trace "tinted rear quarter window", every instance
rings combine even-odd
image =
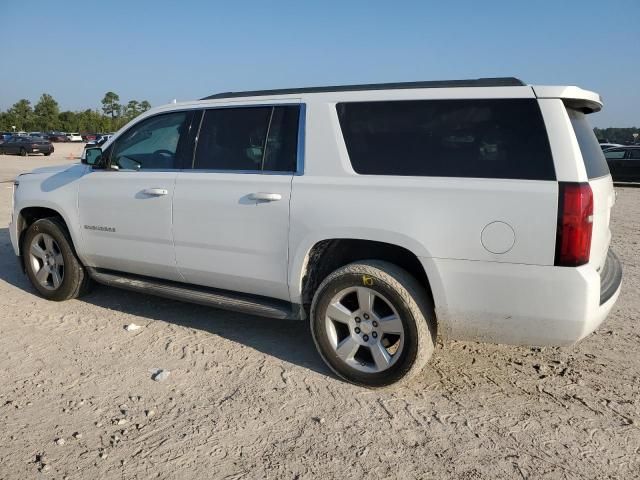
[[[601,177],[610,174],[609,169],[605,157],[593,130],[588,121],[585,114],[575,109],[567,108],[567,110],[584,162],[587,175],[589,179]]]
[[[358,174],[493,178],[547,180],[555,180],[555,171],[542,115],[535,99],[476,99],[470,100],[434,100],[339,103],[336,108],[351,164]]]

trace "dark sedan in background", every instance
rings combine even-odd
[[[640,182],[640,146],[620,146],[622,147],[609,148],[603,152],[607,161],[612,177],[613,181],[634,182]]]
[[[17,137],[12,137],[0,145],[0,154],[18,154],[24,156],[41,153],[48,157],[54,151],[54,147],[49,140],[38,137]]]
[[[67,138],[66,133],[58,132],[50,132],[49,135],[49,139],[53,142],[68,142]]]

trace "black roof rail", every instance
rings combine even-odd
[[[202,98],[201,100],[223,99],[228,98],[262,96],[334,92],[362,91],[400,89],[439,88],[464,87],[491,87],[524,86],[525,84],[520,80],[514,77],[497,77],[495,78],[487,78],[456,80],[428,81],[372,84],[346,85],[294,88],[288,89],[279,89],[233,92],[227,92],[215,94]]]

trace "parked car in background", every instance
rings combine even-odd
[[[640,146],[620,146],[603,151],[608,164],[612,177],[614,181],[635,182],[640,182]]]
[[[93,140],[87,142],[85,146],[85,148],[99,146],[105,143],[112,137],[113,137],[113,134],[106,134],[104,135],[100,135]]]
[[[54,148],[50,141],[39,137],[15,136],[6,141],[0,145],[0,154],[18,154],[23,156],[27,156],[31,154],[37,154],[41,153],[47,156],[54,152]]]
[[[99,147],[106,143],[109,139],[113,137],[113,134],[105,134],[107,135],[102,135],[98,138],[96,140],[90,141],[85,144],[84,149],[80,158],[83,162],[86,158],[86,149],[92,148]]]
[[[28,137],[31,138],[39,139],[43,139],[47,140],[49,139],[49,135],[44,133],[30,133]]]
[[[620,147],[624,145],[613,143],[600,143],[600,146],[603,151],[607,149],[615,147]]]
[[[67,140],[70,142],[82,142],[83,140],[82,136],[78,133],[68,133],[67,136]]]
[[[50,132],[49,135],[49,139],[53,142],[68,142],[67,134],[63,132]]]

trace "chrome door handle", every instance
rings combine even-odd
[[[249,194],[249,200],[264,201],[270,202],[273,201],[277,201],[282,199],[282,195],[278,193],[258,192]]]
[[[163,196],[168,194],[168,190],[167,189],[157,188],[149,188],[143,190],[142,193],[147,195],[154,196]]]

